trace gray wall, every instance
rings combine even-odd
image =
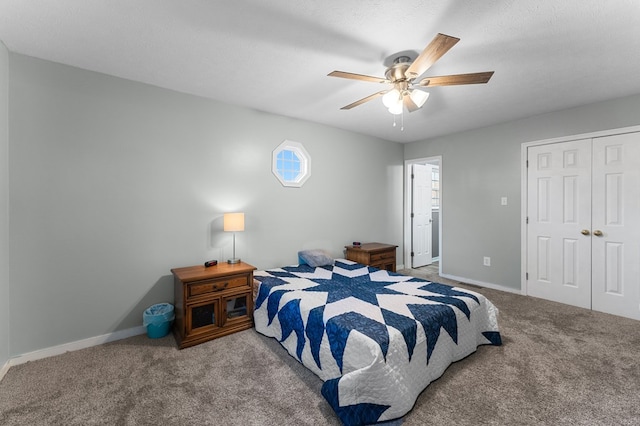
[[[297,263],[297,251],[304,248],[324,248],[341,257],[344,245],[352,241],[379,241],[402,245],[402,145],[307,122],[254,111],[16,54],[10,54],[9,142],[10,152],[11,351],[14,355],[141,325],[142,310],[154,303],[173,300],[170,268],[198,264],[213,258],[223,261],[231,256],[231,235],[222,232],[222,212],[245,211],[246,231],[237,235],[237,256],[261,269]],[[285,139],[302,142],[312,159],[311,177],[302,188],[283,188],[271,173],[271,151]]]
[[[245,109],[7,52],[0,45],[0,130],[0,160],[10,168],[0,167],[0,365],[10,356],[140,325],[142,311],[151,304],[172,299],[171,268],[231,257],[231,236],[221,232],[222,212],[240,210],[246,213],[246,231],[237,235],[237,255],[261,269],[295,262],[298,249],[322,247],[339,257],[345,244],[355,240],[388,242],[402,246],[402,165],[404,160],[442,155],[443,220],[442,264],[444,273],[513,288],[520,287],[520,146],[522,142],[639,124],[640,95],[410,144],[404,146],[312,123]],[[284,138],[302,142],[312,158],[312,175],[302,189],[283,188],[271,174],[271,152]],[[482,266],[482,256],[492,256],[492,268]],[[509,206],[500,206],[500,196],[509,197]]]
[[[640,94],[624,98],[542,115],[467,132],[455,134],[406,145],[404,155],[406,160],[442,155],[441,181],[442,185],[442,247],[441,260],[443,273],[520,290],[521,216],[520,210],[521,184],[521,143],[532,141],[631,126],[640,124]],[[482,263],[484,256],[491,256],[491,267],[485,267]],[[508,196],[508,206],[500,206],[501,196]]]
[[[8,51],[0,40],[0,369],[4,366],[9,357],[9,257],[9,172],[8,149],[9,144],[8,125],[8,116],[9,60]]]

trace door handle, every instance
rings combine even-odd
[[[588,236],[590,233],[590,231],[586,229],[583,229],[581,232],[582,235]]]
[[[603,236],[603,232],[600,230],[595,230],[594,232],[593,230],[593,235],[596,236],[600,237]]]

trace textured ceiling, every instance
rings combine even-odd
[[[393,141],[409,142],[585,104],[640,93],[640,0],[541,0],[537,1],[373,0],[234,0],[230,1],[122,0],[0,0],[0,38],[10,51],[260,110],[317,122]],[[487,71],[496,71],[489,84],[430,88],[430,99],[420,111],[404,114],[404,131],[392,126],[393,118],[378,99],[344,112],[341,107],[382,89],[379,84],[326,77],[333,69],[383,77],[386,60],[401,51],[421,51],[438,32],[462,39],[424,75],[439,75]]]

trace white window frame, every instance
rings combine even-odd
[[[301,143],[289,140],[285,140],[273,151],[272,158],[272,172],[284,187],[301,187],[307,181],[311,174],[311,158],[309,154]],[[277,165],[277,156],[283,151],[293,151],[300,161],[300,171],[295,180],[286,180],[279,172]]]

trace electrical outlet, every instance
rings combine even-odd
[[[486,266],[491,266],[491,261],[490,257],[484,257],[483,260],[483,265]]]

